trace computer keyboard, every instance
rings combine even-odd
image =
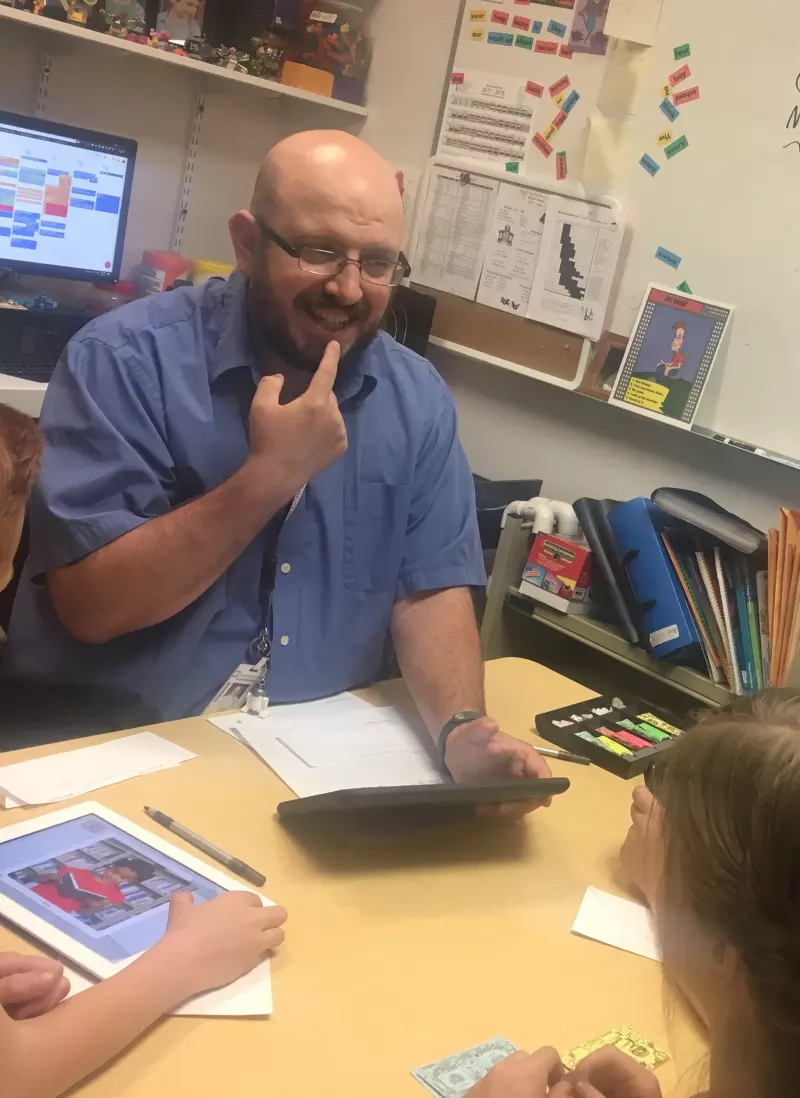
[[[0,373],[24,380],[48,384],[51,380],[55,365],[49,365],[26,363],[15,360],[6,360],[0,359]]]

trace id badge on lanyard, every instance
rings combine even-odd
[[[270,561],[269,602],[262,627],[257,636],[251,641],[248,652],[250,662],[240,664],[222,686],[206,710],[206,714],[240,708],[244,708],[249,715],[267,716],[269,700],[266,694],[266,684],[270,666],[272,646],[270,634],[272,596],[275,582],[276,560]],[[305,485],[296,495],[281,527],[286,523],[299,505],[305,490]]]

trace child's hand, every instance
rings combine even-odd
[[[574,1088],[575,1094],[584,1098],[663,1098],[660,1085],[653,1073],[613,1046],[607,1046],[592,1053],[576,1066]]]
[[[620,853],[622,867],[631,884],[653,905],[660,877],[662,857],[661,836],[661,812],[659,804],[645,786],[634,788],[631,815],[632,823]]]
[[[192,894],[182,893],[172,897],[166,935],[155,948],[160,951],[162,962],[173,970],[188,996],[227,985],[251,970],[284,941],[285,934],[280,928],[288,916],[284,908],[275,906],[264,907],[258,897],[249,892],[230,892],[195,906]]]
[[[488,1073],[483,1080],[470,1090],[465,1098],[544,1098],[563,1075],[565,1070],[555,1049],[544,1048],[531,1055],[524,1052],[517,1052],[501,1062]]]
[[[63,966],[49,958],[11,953],[1,953],[0,958],[0,1008],[4,1008],[10,1017],[18,1021],[40,1016],[54,1009],[69,993],[70,985],[63,973]]]

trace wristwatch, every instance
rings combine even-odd
[[[437,764],[442,774],[453,780],[453,776],[446,764],[445,757],[447,742],[450,735],[456,728],[482,719],[483,714],[471,711],[464,711],[455,714],[442,728],[437,745]]]

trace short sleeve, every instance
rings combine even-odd
[[[170,509],[170,496],[174,486],[174,469],[168,448],[158,385],[132,351],[115,349],[92,337],[73,340],[68,346],[49,385],[40,423],[46,442],[41,474],[31,501],[31,566],[35,576],[74,562]]]
[[[428,590],[465,586],[484,586],[486,580],[476,514],[474,483],[467,459],[458,436],[455,406],[441,379],[434,374],[439,390],[427,436],[416,464],[411,508],[398,584],[397,598]]]

